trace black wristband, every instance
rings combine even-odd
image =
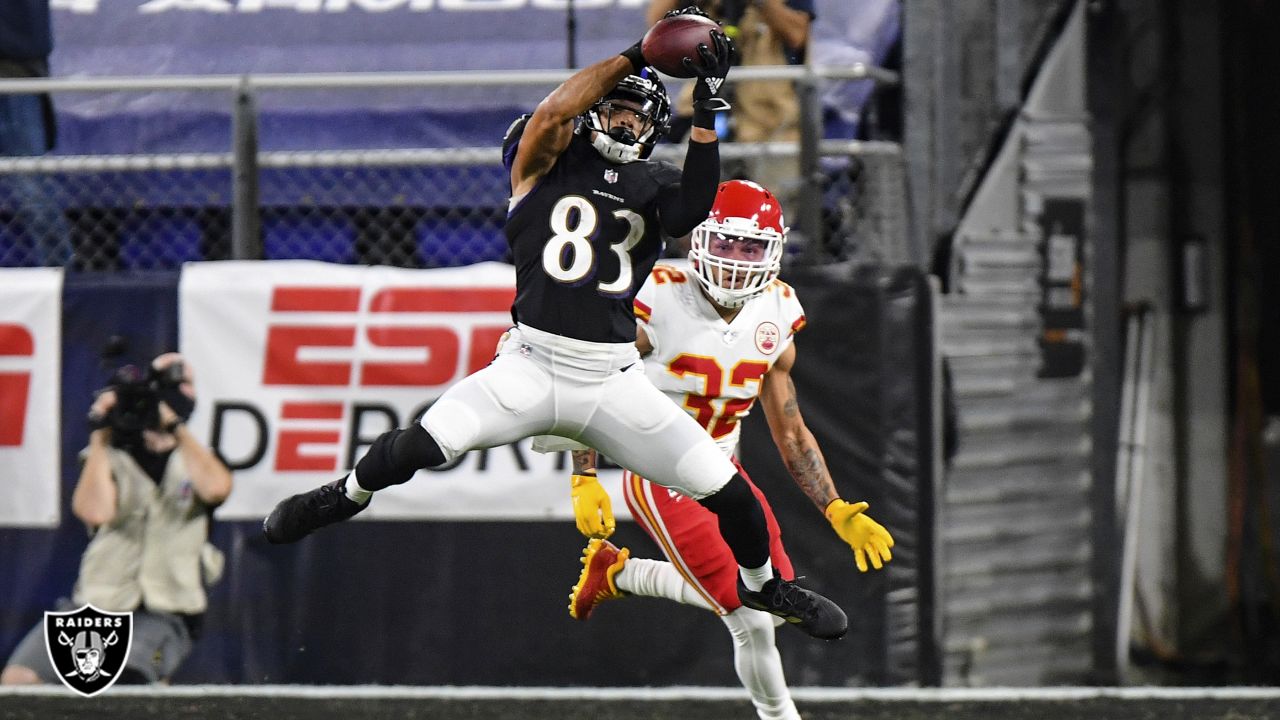
[[[630,62],[632,66],[632,74],[639,74],[647,64],[643,56],[641,48],[641,42],[637,41],[633,46],[619,54]]]
[[[692,116],[692,126],[715,131],[715,121],[716,113],[712,110],[708,110],[698,106],[695,106]]]
[[[176,418],[168,423],[162,428],[166,433],[173,434],[185,423],[181,418]]]

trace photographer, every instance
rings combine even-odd
[[[222,555],[207,541],[213,510],[229,496],[233,481],[229,471],[184,425],[195,405],[192,374],[177,352],[157,356],[146,372],[129,365],[117,371],[110,386],[98,394],[88,415],[92,430],[72,502],[72,512],[87,525],[91,538],[82,558],[71,602],[60,601],[58,610],[70,610],[89,604],[108,612],[134,611],[132,645],[121,682],[146,683],[167,682],[190,651],[208,602],[205,589],[222,573]],[[0,684],[29,684],[58,681],[44,648],[43,624],[36,626],[17,647],[0,677]]]

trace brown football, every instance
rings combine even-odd
[[[706,44],[709,48],[713,48],[711,32],[719,29],[719,25],[708,18],[692,14],[665,17],[653,25],[642,39],[641,50],[646,61],[661,72],[674,77],[684,78],[695,77],[694,73],[684,67],[683,58],[689,58],[696,64],[700,64],[700,56],[697,51],[698,44]]]

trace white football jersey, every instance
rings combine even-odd
[[[764,292],[748,301],[730,324],[725,322],[687,269],[688,264],[664,260],[655,266],[633,302],[640,330],[646,333],[654,349],[643,359],[648,379],[706,429],[727,454],[733,455],[740,432],[740,420],[747,415],[759,395],[763,377],[805,323],[804,311],[792,287],[777,279]]]

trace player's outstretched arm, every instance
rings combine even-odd
[[[715,122],[716,114],[729,109],[731,105],[718,95],[731,66],[732,44],[722,32],[712,32],[712,46],[699,45],[699,63],[687,57],[684,62],[689,70],[694,73],[693,109],[692,126],[680,183],[665,187],[659,198],[659,216],[664,230],[672,237],[683,237],[709,215],[720,179],[720,163]]]
[[[556,159],[568,146],[572,138],[574,120],[627,76],[644,68],[644,60],[637,44],[618,55],[605,59],[578,71],[541,101],[527,123],[511,169],[512,194],[519,195],[528,191],[542,175],[549,171]]]
[[[571,480],[571,495],[577,529],[585,536],[591,538],[606,538],[614,532],[616,526],[609,495],[599,483],[596,474],[597,452],[593,449],[572,451],[573,463],[573,474]]]
[[[825,515],[838,535],[853,549],[858,570],[865,572],[869,565],[880,570],[892,557],[890,550],[894,543],[892,536],[885,528],[863,513],[869,506],[866,502],[849,503],[839,498],[818,443],[804,421],[799,408],[794,385],[790,373],[795,361],[796,349],[793,343],[787,347],[764,378],[761,390],[761,401],[773,438],[792,477],[805,493]]]

